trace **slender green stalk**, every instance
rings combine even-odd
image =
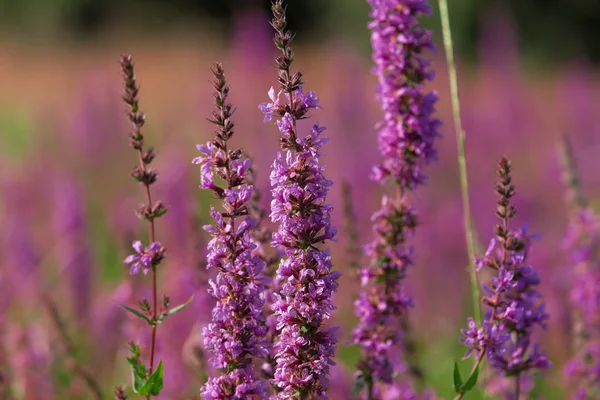
[[[565,187],[567,208],[569,208],[569,218],[572,223],[578,219],[581,212],[584,211],[588,204],[581,190],[580,179],[575,156],[568,135],[563,134],[560,146],[560,150],[562,169],[562,179]],[[586,334],[580,310],[576,308],[572,308],[572,346],[575,353],[579,352],[585,342],[585,338]]]
[[[462,128],[461,120],[456,68],[454,58],[453,48],[448,9],[447,0],[439,0],[439,5],[442,27],[444,44],[448,69],[453,116],[457,138],[458,158],[463,206],[464,212],[465,236],[469,261],[469,267],[474,316],[476,321],[481,321],[481,312],[479,298],[479,287],[474,266],[475,248],[472,222],[471,217],[468,187],[467,170],[465,152],[465,134]]]

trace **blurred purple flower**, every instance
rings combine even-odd
[[[22,310],[31,307],[38,310],[39,293],[43,290],[43,282],[40,270],[43,251],[36,239],[34,227],[36,220],[37,193],[33,190],[34,186],[32,179],[33,175],[22,174],[12,176],[2,183],[2,214],[3,219],[2,240],[3,248],[0,255],[3,263],[1,277],[2,295],[0,295],[0,313],[8,315],[6,309],[10,307],[17,307]]]
[[[352,386],[352,382],[345,368],[341,364],[337,364],[331,368],[331,376],[330,383],[328,388],[327,395],[329,398],[338,400],[347,399],[351,398]]]
[[[54,198],[55,202],[55,225],[59,259],[62,268],[66,273],[66,277],[69,285],[77,319],[80,320],[86,316],[91,306],[93,275],[93,269],[89,245],[87,241],[85,204],[80,190],[73,181],[65,179],[55,185],[56,189]]]
[[[130,314],[123,313],[121,309],[117,307],[105,307],[110,300],[125,304],[133,298],[131,281],[125,281],[104,295],[95,298],[92,314],[90,330],[93,335],[93,340],[103,345],[94,348],[94,359],[100,367],[96,370],[102,374],[107,368],[111,368],[117,354],[121,348],[120,344],[128,338],[125,334],[124,323],[129,321]]]
[[[565,246],[571,256],[571,268],[574,268],[574,273],[571,292],[571,301],[575,314],[575,354],[565,368],[565,374],[577,389],[577,398],[587,399],[597,397],[600,393],[600,331],[598,327],[600,320],[600,239],[599,220],[590,208],[583,208],[576,210],[565,238]]]
[[[10,325],[6,336],[7,344],[6,346],[9,351],[9,358],[8,363],[12,368],[11,374],[14,378],[15,386],[21,393],[21,398],[32,399],[41,399],[46,398],[53,393],[55,384],[51,378],[52,377],[51,370],[53,358],[53,353],[47,328],[39,324],[29,324],[24,326],[14,325]]]
[[[232,29],[232,47],[231,52],[233,60],[233,64],[243,71],[249,73],[254,77],[269,67],[268,61],[271,55],[271,41],[269,28],[264,22],[267,18],[262,9],[260,0],[246,0],[243,7],[239,7],[236,1],[232,1],[232,9],[234,22],[230,25]]]
[[[70,118],[69,125],[67,129],[69,144],[77,146],[77,152],[83,157],[78,161],[97,165],[110,162],[116,151],[119,142],[118,135],[122,130],[122,126],[120,102],[116,101],[119,97],[116,93],[116,87],[104,73],[87,73],[79,78],[79,84],[76,102],[73,106],[74,113],[69,113]]]

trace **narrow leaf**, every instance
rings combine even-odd
[[[154,396],[158,396],[163,387],[164,368],[162,360],[161,360],[152,374],[141,389],[139,393],[143,395],[150,395]]]
[[[458,393],[461,391],[463,384],[462,377],[461,377],[457,362],[455,361],[454,365],[453,380],[453,386],[456,393]]]
[[[358,396],[363,390],[365,386],[365,378],[363,374],[361,374],[356,377],[352,390],[351,395],[354,396]]]
[[[150,325],[154,325],[154,323],[145,315],[141,312],[137,310],[122,304],[114,300],[113,300],[116,304],[127,311],[144,320]]]
[[[162,322],[165,318],[174,314],[182,310],[188,306],[193,301],[194,297],[194,295],[192,295],[186,302],[180,305],[170,309],[166,314],[162,315],[158,318],[159,322]]]
[[[466,392],[467,391],[471,390],[476,384],[478,379],[478,376],[479,366],[477,366],[465,384],[463,385],[462,390]]]
[[[146,383],[146,375],[147,375],[145,366],[139,362],[136,358],[132,357],[126,358],[131,366],[132,376],[132,388],[135,393],[140,393],[141,389]]]

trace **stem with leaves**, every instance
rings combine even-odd
[[[146,299],[142,299],[139,303],[139,310],[119,304],[119,306],[146,322],[151,327],[151,339],[149,351],[149,361],[148,365],[141,361],[141,349],[135,342],[131,341],[129,347],[131,355],[128,359],[133,373],[133,388],[134,392],[144,396],[148,399],[159,394],[163,386],[163,368],[162,360],[154,369],[156,346],[157,326],[167,317],[183,309],[192,301],[191,297],[186,303],[170,309],[170,300],[169,296],[164,296],[160,307],[158,301],[157,278],[157,267],[165,257],[165,248],[155,239],[155,219],[160,217],[168,211],[161,201],[153,203],[150,188],[157,180],[157,172],[149,167],[156,155],[152,147],[146,148],[144,144],[144,136],[141,130],[145,122],[145,114],[139,111],[139,103],[138,96],[139,88],[136,81],[132,57],[128,55],[122,55],[120,62],[125,89],[123,99],[129,108],[127,115],[132,125],[132,130],[129,135],[129,144],[138,154],[139,166],[133,168],[132,177],[144,186],[147,203],[142,205],[137,212],[140,217],[149,222],[149,245],[144,247],[141,241],[135,241],[132,246],[136,253],[129,256],[123,261],[131,266],[130,271],[133,275],[143,269],[144,275],[150,270],[152,279],[152,297],[150,302]]]

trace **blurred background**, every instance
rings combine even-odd
[[[238,129],[233,141],[253,155],[264,206],[268,208],[268,169],[277,151],[277,129],[264,122],[258,107],[276,81],[268,1],[248,0],[209,1],[175,0],[0,0],[0,220],[3,225],[0,258],[1,387],[19,399],[94,399],[74,370],[78,364],[93,372],[108,399],[113,386],[129,380],[125,358],[128,339],[147,340],[147,329],[116,306],[111,299],[130,304],[148,295],[149,277],[129,275],[123,261],[134,239],[147,240],[146,226],[133,213],[143,199],[143,190],[128,176],[137,159],[128,145],[118,58],[122,52],[134,55],[143,111],[147,114],[146,141],[158,149],[156,196],[171,208],[158,224],[158,238],[169,250],[159,286],[177,304],[196,294],[192,306],[166,321],[159,329],[159,355],[166,363],[165,387],[161,399],[185,399],[197,394],[205,375],[206,359],[200,331],[210,318],[212,304],[205,290],[209,275],[203,266],[207,236],[201,229],[213,199],[198,188],[199,173],[190,160],[196,156],[195,144],[210,139],[212,128],[206,120],[213,108],[209,66],[222,60],[229,79]],[[551,314],[548,330],[540,336],[555,365],[537,387],[547,399],[566,398],[561,368],[571,355],[570,264],[562,243],[569,222],[558,147],[561,134],[569,136],[580,171],[583,192],[593,205],[600,205],[600,177],[597,160],[600,149],[600,121],[595,117],[599,94],[597,65],[600,60],[600,3],[590,0],[453,0],[449,8],[457,51],[463,122],[466,133],[471,199],[481,255],[493,233],[495,202],[495,161],[503,154],[513,159],[519,221],[543,236],[530,255],[533,265],[541,271],[543,291]],[[335,323],[342,326],[332,399],[347,399],[359,350],[346,344],[355,321],[351,300],[358,292],[358,279],[353,271],[342,208],[341,182],[348,181],[360,243],[371,240],[369,216],[379,205],[381,190],[367,178],[378,158],[374,125],[381,115],[374,94],[367,25],[369,6],[362,0],[288,0],[289,27],[297,32],[295,67],[305,71],[306,90],[316,90],[323,108],[312,116],[327,127],[331,142],[324,150],[328,177],[335,182],[331,195],[339,238],[333,249],[335,268],[343,272]],[[433,15],[421,21],[433,31],[438,52],[431,55],[437,75],[430,88],[439,92],[438,114],[444,123],[437,164],[431,166],[429,186],[414,195],[423,222],[414,241],[416,263],[406,282],[416,303],[411,318],[416,360],[425,370],[425,382],[444,398],[452,396],[452,364],[465,353],[457,338],[470,313],[470,295],[454,134],[437,5],[432,3]]]

